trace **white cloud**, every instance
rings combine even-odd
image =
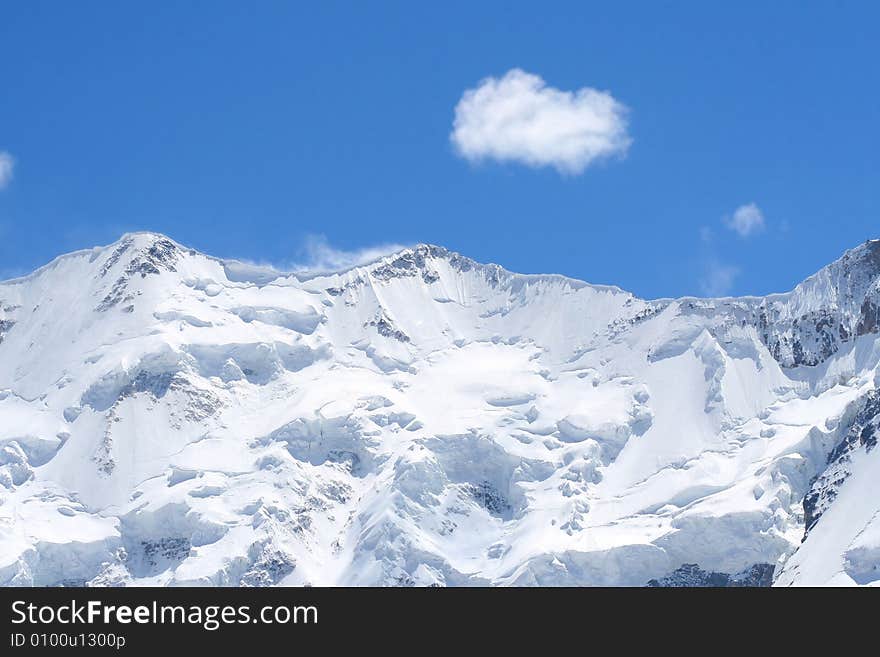
[[[627,108],[608,93],[587,87],[572,91],[566,91],[547,86],[542,78],[519,69],[512,69],[501,78],[487,77],[475,88],[466,90],[456,107],[451,139],[458,152],[471,162],[491,159],[503,162],[513,161],[536,167],[552,166],[562,173],[578,174],[596,160],[625,153],[632,141],[627,132]]]
[[[754,202],[738,207],[731,216],[723,219],[726,226],[737,233],[742,237],[747,237],[764,229],[765,223],[763,213]]]
[[[701,290],[706,296],[713,297],[718,297],[727,295],[732,289],[736,278],[740,272],[739,268],[735,266],[726,264],[716,259],[712,258],[706,262],[703,277],[700,283]]]
[[[0,151],[0,189],[4,188],[8,185],[12,178],[15,161],[11,154],[5,151]]]
[[[330,245],[325,236],[321,235],[311,235],[306,238],[303,250],[304,254],[304,260],[286,268],[294,271],[319,272],[327,272],[344,270],[371,262],[391,253],[405,249],[404,245],[390,244],[380,245],[352,250],[345,250],[336,248]]]

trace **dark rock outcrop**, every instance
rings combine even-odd
[[[869,453],[877,444],[878,425],[880,425],[880,392],[872,389],[861,401],[861,407],[843,438],[829,454],[826,469],[814,478],[803,502],[805,521],[804,539],[837,497],[840,488],[851,473],[852,458],[856,450],[863,449]]]
[[[702,570],[697,564],[684,564],[680,567],[665,577],[651,580],[646,585],[650,587],[769,587],[772,583],[775,566],[767,563],[758,563],[738,573],[732,574]]]

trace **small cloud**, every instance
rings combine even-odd
[[[402,245],[392,244],[381,245],[352,250],[345,250],[336,248],[330,245],[326,237],[322,235],[311,235],[306,238],[303,250],[304,260],[286,268],[295,271],[301,271],[313,273],[333,272],[347,269],[372,262],[384,256],[406,248]]]
[[[738,267],[726,264],[714,258],[711,258],[706,261],[703,276],[700,282],[700,287],[704,295],[711,297],[720,297],[729,294],[740,271]]]
[[[709,226],[704,225],[699,228],[700,249],[702,253],[701,262],[702,271],[699,281],[699,287],[702,294],[708,297],[719,297],[728,295],[732,289],[735,281],[740,272],[739,267],[724,262],[718,256],[714,230]]]
[[[765,226],[765,222],[763,214],[759,207],[754,203],[750,203],[739,207],[734,211],[733,215],[723,219],[726,226],[737,233],[744,238],[763,230]]]
[[[15,161],[11,154],[5,151],[0,151],[0,189],[6,188],[12,179]]]
[[[459,154],[469,161],[495,160],[501,162],[517,162],[535,167],[552,166],[562,173],[581,174],[587,166],[600,159],[625,154],[632,141],[628,133],[626,120],[627,108],[606,92],[587,87],[570,92],[547,86],[542,78],[519,69],[512,69],[501,78],[487,77],[475,88],[466,90],[456,106],[453,130],[450,137]]]

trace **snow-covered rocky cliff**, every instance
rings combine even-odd
[[[768,585],[880,583],[880,450],[874,451],[880,412],[876,380],[880,355],[880,242],[866,242],[789,292],[761,298],[641,300],[622,290],[554,276],[520,276],[430,245],[414,247],[345,272],[316,276],[289,274],[202,255],[160,235],[137,232],[107,247],[67,254],[26,277],[0,283],[0,585],[214,585]]]

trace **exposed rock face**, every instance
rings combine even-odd
[[[859,410],[842,439],[834,447],[827,459],[827,466],[811,483],[810,489],[804,498],[804,507],[805,527],[804,540],[823,514],[834,502],[842,485],[852,473],[851,469],[853,454],[857,449],[869,453],[877,444],[878,423],[880,425],[880,393],[875,389],[870,391],[858,402]]]
[[[198,254],[158,234],[129,234],[113,245],[64,256],[29,276],[0,284],[0,584],[179,585],[487,585],[763,586],[769,584],[869,584],[880,580],[880,501],[871,487],[880,475],[877,454],[880,246],[873,241],[854,249],[789,292],[760,298],[642,300],[623,290],[552,276],[523,276],[429,245],[415,246],[347,271],[326,274],[284,273]]]
[[[162,271],[175,272],[174,264],[178,256],[177,247],[172,241],[166,238],[157,237],[144,247],[140,248],[133,247],[133,239],[123,240],[121,244],[114,250],[101,269],[100,276],[104,276],[115,267],[120,260],[127,254],[133,254],[122,274],[113,285],[111,289],[95,309],[103,312],[122,302],[132,301],[136,295],[129,290],[129,283],[133,277],[139,274],[141,278],[151,275],[159,275]]]
[[[765,344],[778,361],[788,367],[803,365],[813,366],[825,361],[839,350],[842,345],[859,336],[878,333],[878,304],[880,300],[880,240],[867,242],[804,282],[791,295],[763,300],[759,314],[759,324]]]
[[[772,583],[775,566],[771,564],[756,564],[741,572],[732,575],[727,573],[709,572],[701,569],[695,564],[684,564],[666,577],[649,581],[647,586],[654,587],[769,587]]]
[[[365,326],[370,326],[375,327],[379,335],[390,338],[405,343],[411,340],[405,333],[395,328],[391,320],[382,313],[377,318],[365,324]]]
[[[10,319],[0,319],[0,342],[2,342],[4,336],[6,332],[7,332],[14,326],[15,322]]]

